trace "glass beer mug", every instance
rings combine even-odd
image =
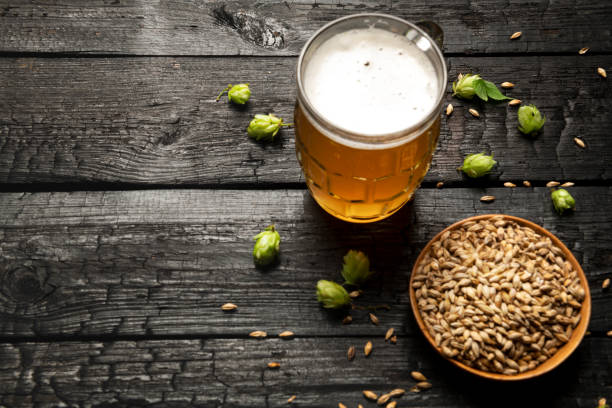
[[[321,28],[305,45],[298,60],[297,73],[298,93],[294,116],[297,156],[311,194],[321,207],[334,216],[347,221],[360,223],[373,222],[388,217],[409,201],[428,170],[439,137],[441,110],[447,79],[447,72],[442,53],[434,41],[418,26],[396,17],[379,14],[359,14],[338,19]]]

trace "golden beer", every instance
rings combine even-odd
[[[441,103],[446,83],[446,68],[440,50],[424,32],[416,26],[395,17],[373,14],[366,14],[346,17],[335,21],[322,28],[305,46],[298,63],[298,95],[294,117],[296,140],[296,152],[312,197],[328,212],[338,218],[352,222],[372,222],[388,217],[409,201],[428,170],[439,135]]]

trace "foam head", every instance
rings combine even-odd
[[[434,65],[422,49],[422,44],[415,43],[403,35],[393,33],[383,29],[371,27],[348,30],[335,35],[324,41],[313,54],[305,66],[303,82],[306,96],[316,111],[330,123],[347,131],[364,135],[379,135],[401,131],[414,125],[430,114],[435,107],[440,91]]]

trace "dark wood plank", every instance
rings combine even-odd
[[[45,52],[144,55],[296,55],[306,41],[319,27],[336,18],[354,13],[373,12],[387,13],[415,21],[431,20],[438,23],[445,31],[445,51],[453,53],[574,52],[587,45],[595,52],[612,52],[612,41],[608,33],[612,11],[605,1],[595,2],[583,0],[576,1],[515,3],[498,0],[468,1],[441,0],[434,2],[423,0],[378,2],[369,0],[341,1],[330,0],[318,1],[308,0],[292,2],[208,1],[171,0],[155,3],[128,0],[114,2],[98,0],[85,3],[75,0],[56,2],[27,1],[21,4],[4,0],[0,2],[0,52]],[[523,31],[523,38],[511,42],[508,37],[516,31]]]
[[[391,326],[403,335],[417,333],[408,297],[408,280],[414,260],[425,243],[448,224],[475,214],[503,212],[533,220],[555,233],[573,251],[591,282],[593,310],[589,329],[596,335],[612,329],[610,293],[600,290],[602,279],[612,276],[612,215],[608,209],[612,198],[611,187],[576,187],[571,190],[577,201],[577,213],[561,217],[554,212],[547,189],[421,189],[414,202],[386,221],[367,225],[346,224],[324,213],[305,191],[184,190],[15,194],[0,194],[0,275],[0,332],[4,338],[43,336],[59,337],[73,336],[162,335],[245,336],[253,330],[266,330],[272,335],[290,329],[300,336],[382,334]],[[365,311],[353,311],[354,324],[343,327],[340,322],[347,312],[330,313],[317,305],[314,288],[318,279],[340,279],[342,256],[350,249],[360,249],[370,255],[374,270],[380,273],[357,302],[361,306],[389,304],[393,309],[377,312],[381,326],[371,325]],[[282,237],[280,264],[268,270],[255,269],[252,259],[252,236],[271,223],[275,223]],[[220,311],[221,304],[235,302],[240,310],[230,314]],[[478,200],[483,194],[494,194],[498,200],[487,205]]]
[[[276,143],[265,145],[255,143],[247,137],[245,130],[254,113],[273,112],[290,121],[295,98],[295,58],[210,58],[16,59],[0,59],[0,183],[62,183],[97,182],[151,184],[251,184],[298,183],[303,181],[295,155],[293,129],[283,129]],[[597,75],[596,66],[612,67],[612,56],[575,57],[453,58],[448,59],[451,80],[460,72],[478,72],[496,83],[509,80],[518,85],[507,94],[537,105],[548,118],[543,134],[534,139],[522,136],[516,128],[516,107],[462,101],[446,96],[457,107],[450,118],[443,118],[440,143],[427,181],[461,182],[464,178],[456,170],[466,154],[481,151],[493,152],[500,164],[483,183],[500,186],[499,180],[609,180],[612,176],[608,158],[612,155],[612,119],[608,113],[612,100],[611,84]],[[252,85],[253,96],[246,109],[238,109],[224,102],[215,103],[214,98],[225,83],[248,80]],[[577,135],[584,138],[588,147],[582,150],[572,142]],[[481,119],[475,119],[466,110],[475,106],[481,113]]]
[[[407,393],[399,399],[399,406],[455,407],[501,407],[534,406],[559,407],[595,407],[598,398],[612,395],[611,376],[612,342],[599,338],[586,338],[569,360],[552,372],[536,380],[508,384],[492,383],[462,372],[445,362],[420,338],[400,338],[397,345],[389,345],[380,335],[376,338],[320,338],[285,341],[277,339],[256,340],[248,339],[127,341],[108,342],[0,343],[0,403],[11,408],[74,406],[100,407],[284,407],[290,395],[296,395],[295,405],[302,407],[335,407],[339,401],[350,407],[375,405],[362,397],[362,390],[369,389],[379,394],[400,386],[407,390],[415,384],[409,371],[418,370],[424,373],[434,385],[432,389],[419,393]],[[353,362],[346,361],[346,350],[352,343],[360,348],[368,340],[373,340],[374,350],[369,359],[360,352]],[[266,363],[277,360],[282,366],[276,370],[266,369]]]

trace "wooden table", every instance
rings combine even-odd
[[[597,74],[597,66],[612,72],[612,7],[605,1],[510,2],[491,0],[457,2],[453,0],[249,2],[109,0],[20,1],[0,0],[0,328],[0,405],[4,407],[281,407],[292,394],[298,407],[376,406],[362,397],[362,389],[381,392],[414,386],[409,372],[419,369],[434,383],[431,390],[403,395],[398,406],[456,407],[595,407],[600,396],[612,399],[612,337],[612,294],[601,289],[604,278],[612,277],[612,84]],[[496,83],[509,80],[517,85],[506,94],[537,105],[548,119],[541,136],[526,138],[516,130],[516,108],[447,98],[456,107],[452,116],[443,118],[440,142],[431,169],[414,201],[388,220],[368,225],[345,224],[324,213],[309,196],[295,156],[293,129],[284,129],[274,144],[256,144],[244,131],[253,114],[271,112],[291,120],[294,102],[296,57],[304,43],[322,24],[343,15],[371,11],[388,13],[414,21],[435,20],[445,31],[444,50],[451,80],[459,73],[475,72]],[[437,355],[417,329],[409,304],[408,283],[411,267],[422,246],[446,225],[471,215],[494,212],[511,214],[535,221],[559,236],[581,262],[590,282],[593,305],[589,334],[571,358],[553,372],[535,380],[508,384],[492,383],[459,371]],[[379,274],[358,302],[363,305],[390,304],[391,310],[377,312],[381,325],[370,324],[365,311],[354,311],[352,325],[341,325],[343,314],[324,311],[314,299],[318,279],[338,279],[342,257],[349,248],[366,251]],[[264,272],[254,267],[251,255],[254,234],[273,222],[282,234],[280,265]],[[466,153],[493,152],[499,164],[490,176],[478,181],[467,180],[456,171]],[[576,213],[560,216],[554,213],[546,184],[550,180],[575,182]],[[245,110],[213,99],[223,86],[241,81],[252,83],[253,96]],[[530,180],[533,187],[504,188],[502,182]],[[384,333],[392,326],[398,335],[397,345],[384,342]],[[253,330],[267,330],[269,338],[257,340],[247,336]],[[348,362],[345,353],[351,344],[358,348],[356,360]],[[227,301],[240,306],[231,315],[219,309]],[[367,360],[361,350],[368,339],[375,347]],[[276,337],[284,329],[297,333],[291,341]],[[491,204],[478,201],[485,193],[498,198]],[[279,370],[265,368],[269,361],[281,362]],[[480,120],[469,116],[470,107],[480,110]],[[587,148],[577,147],[573,137],[583,138]],[[508,39],[515,30],[524,32],[519,40]]]

